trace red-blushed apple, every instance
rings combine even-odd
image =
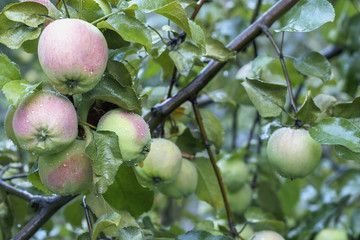
[[[239,215],[243,214],[246,209],[251,205],[252,199],[252,190],[250,186],[250,184],[246,183],[241,188],[235,192],[227,192],[227,195],[231,211],[235,214]]]
[[[71,102],[67,98],[60,94],[52,91],[35,91],[35,92],[24,98],[20,103],[14,114],[13,121],[13,128],[16,138],[19,143],[20,147],[30,152],[33,152],[40,155],[45,154],[52,154],[61,151],[70,145],[75,139],[78,133],[78,123],[76,110]]]
[[[182,157],[180,149],[178,148],[176,144],[169,140],[161,138],[152,139],[150,151],[143,163],[136,166],[134,168],[135,171],[142,180],[148,183],[158,184],[163,183],[168,183],[174,180],[179,173],[182,163]]]
[[[7,111],[4,123],[5,127],[5,131],[7,136],[15,145],[19,146],[19,144],[16,138],[13,127],[13,118],[15,113],[15,109],[10,105],[8,108],[8,111]]]
[[[41,156],[39,157],[38,168],[41,181],[47,189],[56,194],[63,195],[71,195],[80,193],[91,185],[93,178],[92,164],[91,159],[86,156],[85,151],[86,142],[82,140],[75,140],[69,147],[57,154]]]
[[[297,129],[285,127],[278,129],[270,136],[267,147],[267,153],[269,161],[272,166],[281,176],[292,179],[302,178],[311,173],[319,163],[322,151],[320,144],[313,140],[307,130],[301,128]]]
[[[257,232],[252,236],[248,239],[251,240],[285,240],[281,235],[276,232],[272,231],[260,231],[258,232]]]
[[[100,80],[104,72],[107,62],[108,50],[106,41],[100,30],[88,22],[78,19],[60,19],[49,24],[44,30],[39,38],[38,49],[39,60],[43,70],[49,78],[51,83],[55,89],[64,94],[76,94],[90,91]]]
[[[36,2],[41,4],[45,6],[48,10],[48,16],[52,18],[54,20],[59,19],[61,17],[61,13],[60,12],[54,5],[51,1],[47,0],[23,0],[23,2]],[[48,20],[44,22],[45,27],[46,26],[53,20]]]
[[[115,132],[118,137],[118,141],[120,150],[124,161],[134,163],[138,163],[144,160],[149,151],[151,142],[151,136],[149,128],[147,124],[141,116],[137,114],[124,111],[120,109],[113,109],[102,116],[98,123],[97,127],[97,131],[110,131]]]
[[[158,188],[160,192],[167,196],[174,198],[179,198],[186,197],[195,192],[196,188],[197,188],[198,178],[198,173],[196,167],[193,163],[186,159],[184,159],[183,158],[181,167],[179,172],[177,176],[172,182],[165,184],[159,185]]]

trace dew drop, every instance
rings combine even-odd
[[[67,166],[64,162],[63,167],[67,167]]]

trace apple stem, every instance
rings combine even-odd
[[[96,130],[96,126],[95,126],[80,119],[78,120],[79,122],[80,123],[85,125],[88,126],[93,129]]]
[[[201,115],[200,113],[198,104],[196,100],[196,97],[195,97],[191,99],[191,101],[196,120],[200,130],[202,138],[203,138],[204,144],[207,151],[216,176],[219,184],[220,189],[223,199],[227,216],[230,230],[230,235],[235,238],[235,237],[239,237],[239,236],[235,227],[230,209],[229,203],[227,197],[225,188],[219,168],[217,167],[216,160],[211,149],[207,136]]]

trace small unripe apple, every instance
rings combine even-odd
[[[88,158],[84,152],[86,144],[85,141],[79,140],[75,140],[68,148],[59,153],[52,155],[40,156],[38,166],[39,174],[41,181],[47,189],[56,194],[63,195],[71,195],[80,193],[88,187],[89,187],[92,182],[93,178],[92,163],[90,158]]]
[[[13,128],[16,138],[19,143],[20,147],[26,150],[40,155],[43,154],[52,154],[61,151],[70,145],[75,139],[78,133],[78,124],[76,111],[72,103],[67,98],[60,94],[50,91],[36,91],[22,100],[15,112],[13,119]]]
[[[251,205],[252,199],[252,190],[249,184],[245,183],[240,189],[235,192],[228,192],[227,195],[231,211],[235,214],[239,215],[243,214],[246,209]]]
[[[249,238],[249,240],[285,240],[281,235],[273,231],[259,231],[261,232],[256,232],[254,235]]]
[[[243,159],[228,159],[226,160],[222,160],[218,162],[219,168],[220,168],[224,183],[226,184],[227,189],[231,192],[235,192],[241,188],[243,184],[247,182],[249,175],[249,171],[247,165],[241,160]]]
[[[23,0],[23,2],[36,2],[41,4],[45,6],[48,10],[48,16],[54,19],[55,20],[60,18],[61,16],[60,12],[50,0]],[[51,21],[52,20],[48,20],[44,22],[44,25],[47,26]]]
[[[136,166],[134,167],[135,171],[142,180],[148,183],[152,183],[156,184],[163,183],[168,183],[174,180],[178,174],[180,170],[182,163],[182,157],[180,149],[171,141],[166,139],[160,138],[156,138],[152,140],[149,154],[147,156],[142,165]]]
[[[150,148],[151,140],[151,136],[149,128],[147,124],[144,120],[140,115],[134,113],[126,112],[120,109],[113,109],[102,116],[98,123],[97,127],[97,131],[112,131],[116,133],[118,137],[118,141],[120,150],[124,161],[130,161],[134,163],[138,163],[144,160],[148,153]]]
[[[348,237],[346,231],[342,229],[326,228],[324,229],[323,229],[315,236],[314,240],[348,240]]]
[[[175,179],[171,182],[166,184],[159,185],[158,188],[160,192],[167,196],[174,198],[179,198],[186,197],[191,194],[195,192],[197,186],[198,180],[198,173],[196,167],[193,163],[186,159],[184,159],[183,158],[181,167],[179,173]]]
[[[321,156],[321,145],[312,139],[307,130],[303,129],[295,129],[285,127],[277,129],[271,136],[268,142],[267,151],[269,161],[272,166],[281,176],[292,179],[302,178],[311,173],[319,163]]]
[[[83,93],[91,90],[100,80],[106,66],[108,53],[107,43],[103,35],[100,30],[88,22],[78,19],[60,19],[51,23],[45,28],[40,37],[38,45],[38,54],[40,63],[44,71],[49,78],[52,85],[60,92],[64,94],[72,94]]]
[[[10,105],[8,108],[8,111],[7,111],[4,123],[5,127],[5,131],[7,136],[15,145],[19,146],[19,144],[16,138],[13,127],[13,118],[15,113],[15,109]]]

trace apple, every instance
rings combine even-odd
[[[225,159],[227,160],[222,160],[218,162],[218,163],[224,183],[226,184],[227,188],[230,192],[235,192],[241,188],[244,183],[246,183],[249,177],[249,171],[247,165],[241,160],[243,159]]]
[[[285,240],[281,235],[273,231],[269,231],[263,231],[255,232],[255,234],[248,239],[250,240]]]
[[[166,139],[160,138],[153,139],[151,144],[150,151],[143,163],[138,165],[134,167],[135,171],[140,178],[141,179],[146,182],[155,184],[164,183],[168,183],[174,180],[179,173],[181,166],[183,161],[180,149],[171,141]]]
[[[78,124],[76,111],[72,103],[67,98],[60,94],[50,91],[35,91],[35,92],[25,97],[20,103],[14,114],[12,124],[15,135],[20,147],[26,150],[40,155],[43,154],[52,154],[61,151],[70,145],[74,141],[78,134]]]
[[[80,193],[85,190],[91,185],[93,178],[92,163],[85,153],[86,142],[82,140],[75,140],[68,148],[58,153],[51,155],[40,156],[38,164],[39,175],[41,181],[47,189],[56,194],[63,195],[72,195]]]
[[[165,195],[174,198],[181,198],[186,197],[195,192],[197,186],[198,180],[198,173],[196,167],[193,163],[186,159],[184,159],[183,158],[181,167],[179,173],[175,179],[172,182],[158,186],[159,191]]]
[[[124,161],[130,161],[133,163],[138,163],[144,160],[149,151],[151,142],[151,136],[149,128],[147,124],[141,116],[137,114],[124,111],[120,109],[113,109],[102,116],[98,123],[97,127],[97,131],[112,131],[116,133],[118,137],[118,141],[120,150]]]
[[[326,228],[324,229],[323,229],[318,233],[316,235],[314,239],[315,240],[348,240],[347,232],[346,231],[342,229]]]
[[[235,192],[227,192],[227,195],[230,207],[231,210],[234,214],[239,215],[243,214],[246,209],[251,205],[252,199],[252,190],[250,186],[250,184],[246,183],[240,189]]]
[[[54,6],[50,0],[23,0],[23,2],[36,2],[41,4],[45,6],[48,10],[48,16],[52,18],[54,20],[59,19],[61,16],[61,14],[59,10]],[[53,20],[48,20],[44,22],[45,27],[46,26]]]
[[[15,145],[19,146],[19,144],[16,138],[13,127],[13,118],[15,113],[15,109],[10,105],[8,108],[8,111],[7,111],[4,123],[5,128],[5,132],[7,136]]]
[[[39,60],[43,70],[49,78],[51,83],[55,89],[64,94],[69,94],[69,95],[87,92],[94,88],[100,80],[104,72],[107,62],[108,50],[106,41],[100,30],[88,22],[78,19],[60,19],[49,24],[44,30],[39,38],[38,49]]]
[[[269,161],[272,166],[281,176],[292,179],[302,178],[311,173],[319,163],[322,151],[321,149],[321,145],[312,139],[307,130],[301,128],[297,129],[284,127],[276,130],[270,137],[267,147],[267,153]]]

